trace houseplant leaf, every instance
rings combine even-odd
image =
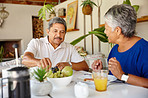
[[[104,26],[93,30],[98,32],[93,32],[95,33],[99,32],[97,33],[101,34],[107,38],[108,38],[104,32],[105,31],[105,27]],[[90,31],[89,33],[91,33]]]
[[[123,4],[126,4],[131,5],[131,4],[130,0],[125,0],[127,1],[123,1]]]
[[[98,37],[100,41],[104,42],[108,42],[108,39],[104,36],[100,34],[96,34],[94,35]]]
[[[43,82],[46,77],[46,72],[47,74],[46,69],[45,67],[45,69],[41,68],[36,69],[38,70],[34,70],[34,75],[35,79],[41,82]]]
[[[93,1],[89,0],[85,0],[81,2],[83,3],[79,6],[82,6],[82,11],[84,15],[90,15],[91,14],[93,9],[93,5],[96,6],[97,6]]]
[[[91,34],[87,34],[85,35],[84,35],[76,39],[69,44],[75,45],[82,40],[89,35]]]
[[[93,1],[89,0],[82,1],[82,4],[79,6],[83,6],[90,5],[92,8],[94,4],[96,6],[97,6]]]
[[[132,6],[130,0],[125,0],[127,1],[123,1],[123,4],[127,4],[131,6],[136,10],[136,13],[138,11],[139,7],[139,5],[134,5]]]
[[[100,41],[104,42],[108,42],[108,39],[106,38],[108,38],[105,33],[97,31],[93,31],[89,32],[89,34],[93,34],[97,37],[98,37]]]
[[[46,9],[45,11],[46,7],[45,5],[39,10],[38,15],[40,20],[42,17],[42,20],[46,19]]]
[[[94,2],[90,1],[91,4],[96,6],[97,8],[97,6]]]
[[[102,27],[94,29],[94,31],[104,32],[105,28],[103,25]]]
[[[108,38],[104,32],[105,28],[104,26],[99,28],[92,30],[94,31],[89,32],[89,34],[93,34],[100,39],[100,41],[104,42],[108,42]]]
[[[75,45],[89,35],[93,34],[100,39],[100,41],[104,42],[108,42],[108,38],[104,32],[105,28],[104,26],[96,29],[94,29],[94,30],[89,32],[89,34],[84,35],[76,39],[69,44]]]
[[[44,20],[46,19],[46,12],[48,12],[53,11],[53,7],[55,7],[51,4],[49,4],[45,5],[44,3],[44,5],[38,12],[39,19],[43,18],[41,19]]]
[[[44,6],[48,9],[46,10],[52,11],[54,6],[50,4],[48,4]]]
[[[133,5],[133,6],[136,11],[137,12],[139,8],[139,5]]]

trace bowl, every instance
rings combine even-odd
[[[54,88],[65,87],[69,84],[70,84],[70,83],[72,80],[73,74],[72,76],[60,78],[51,78],[47,77],[47,80],[51,82]]]

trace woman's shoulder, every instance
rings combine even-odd
[[[144,45],[148,45],[148,41],[142,38],[140,41],[141,44]]]
[[[134,53],[139,55],[139,53],[143,55],[148,55],[148,51],[147,53],[148,47],[148,41],[146,41],[146,40],[142,38],[143,39],[141,39],[131,48],[131,52],[135,52]]]
[[[112,49],[113,50],[117,50],[119,45],[117,44],[115,44]]]
[[[135,44],[141,48],[145,48],[148,49],[148,41],[146,41],[146,40],[142,38],[143,39],[141,39]]]

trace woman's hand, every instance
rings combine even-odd
[[[108,68],[112,73],[115,77],[121,80],[122,73],[123,75],[124,73],[122,69],[120,64],[114,56],[113,58],[111,58],[109,59]]]
[[[97,71],[103,68],[102,62],[99,58],[98,60],[95,60],[91,66],[93,70],[93,71]]]
[[[70,66],[69,62],[61,62],[56,65],[61,71],[65,66]]]

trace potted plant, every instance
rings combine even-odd
[[[54,8],[53,10],[54,5],[58,2],[52,2],[52,4],[45,4],[46,2],[46,0],[44,2],[44,5],[43,6],[38,12],[39,19],[43,18],[42,19],[42,20],[46,20],[46,12],[51,13],[49,14],[53,14],[54,13],[55,14]]]
[[[48,81],[46,79],[47,75],[46,68],[45,69],[41,68],[36,68],[38,69],[34,70],[33,75],[35,79],[31,81],[31,90],[34,95],[41,95],[39,96],[43,95],[47,95],[51,92],[53,87],[52,88],[52,84]]]
[[[89,34],[84,35],[78,38],[71,42],[72,45],[75,45],[82,40],[88,36],[92,34],[94,34],[100,41],[104,42],[108,42],[108,38],[104,32],[105,28],[103,25],[102,27],[94,29],[94,30],[89,32]],[[131,5],[131,4],[130,0],[127,0],[123,1],[123,4],[127,4],[132,6],[136,11],[137,12],[139,8],[139,5]],[[86,4],[84,2],[89,1],[91,0],[85,0],[87,1],[83,1],[83,3],[80,5],[84,4],[82,5]],[[115,44],[110,43],[111,47],[111,49],[114,45]]]
[[[93,5],[97,6],[93,1],[89,0],[85,0],[85,2],[84,0],[80,6],[82,6],[82,11],[84,15],[90,15],[91,14],[93,9]]]
[[[56,16],[55,10],[51,9],[53,10],[51,11],[50,12],[49,18],[52,18]]]

